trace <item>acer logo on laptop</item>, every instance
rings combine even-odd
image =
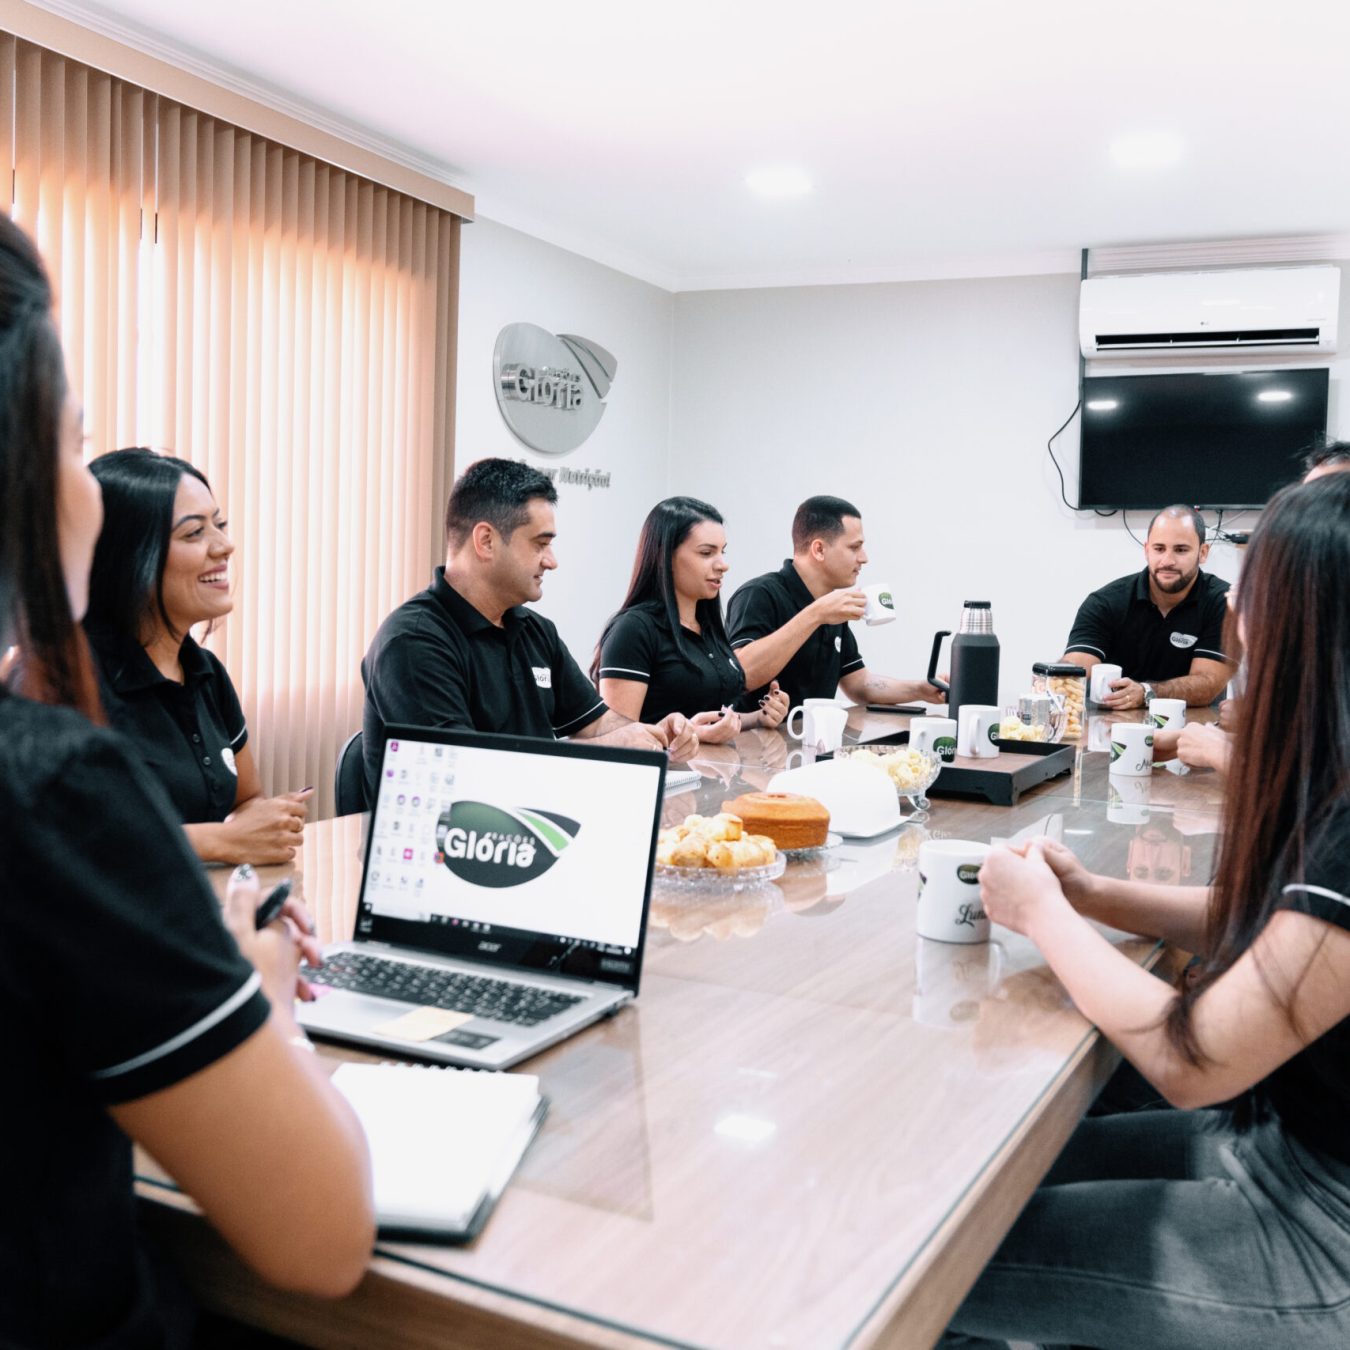
[[[473,885],[495,888],[515,886],[541,876],[551,868],[580,831],[580,823],[557,813],[531,808],[503,808],[483,802],[461,800],[439,815],[436,831],[436,845],[449,872]]]

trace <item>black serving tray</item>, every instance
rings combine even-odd
[[[963,757],[944,765],[936,781],[928,791],[929,797],[980,798],[995,805],[1014,806],[1023,793],[1054,777],[1073,771],[1077,745],[1052,742],[999,741],[1001,754],[991,760]],[[900,745],[909,742],[909,730],[903,730],[865,743],[871,745]]]

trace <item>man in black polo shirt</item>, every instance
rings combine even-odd
[[[1143,707],[1155,697],[1182,698],[1191,706],[1206,706],[1219,696],[1231,676],[1231,665],[1221,646],[1229,583],[1199,569],[1209,554],[1203,518],[1191,507],[1176,505],[1161,510],[1151,521],[1145,543],[1145,571],[1122,577],[1089,595],[1078,611],[1063,660],[1089,669],[1102,662],[1121,665],[1124,677],[1113,682],[1104,706],[1119,710]]]
[[[819,495],[803,502],[794,516],[792,534],[794,553],[779,570],[745,582],[731,598],[728,620],[730,639],[744,670],[747,692],[737,706],[754,709],[775,678],[794,705],[806,698],[833,698],[839,688],[856,703],[900,704],[915,701],[939,702],[943,696],[924,680],[900,680],[871,673],[866,668],[847,623],[863,616],[867,599],[856,580],[867,558],[859,509],[841,498]]]
[[[431,586],[394,610],[377,631],[361,667],[366,690],[363,731],[367,802],[375,801],[386,724],[472,729],[546,738],[582,738],[647,749],[666,749],[673,758],[686,759],[698,751],[698,738],[679,713],[649,727],[609,710],[562,643],[553,624],[524,605],[541,597],[543,575],[557,566],[554,555],[556,489],[546,476],[516,460],[486,459],[473,464],[454,485],[446,511],[446,565],[436,569]]]

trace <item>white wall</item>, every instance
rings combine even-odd
[[[1009,701],[1028,684],[1031,662],[1060,656],[1076,606],[1088,591],[1143,564],[1141,551],[1115,518],[1078,514],[1063,506],[1044,442],[1072,410],[1077,396],[1077,279],[1074,275],[672,294],[490,221],[480,220],[463,231],[456,469],[488,454],[611,472],[609,490],[560,485],[558,570],[547,579],[540,610],[552,618],[584,667],[601,626],[623,595],[640,522],[655,500],[686,492],[714,501],[728,519],[732,584],[777,566],[790,551],[790,516],[801,498],[826,491],[854,500],[864,512],[871,560],[863,580],[888,581],[900,591],[901,623],[858,634],[868,666],[885,674],[922,675],[934,630],[956,627],[965,598],[990,599],[1003,649],[1002,697]],[[526,451],[509,433],[495,404],[490,367],[500,327],[517,320],[595,338],[620,363],[605,415],[589,442],[564,457]],[[1077,422],[1055,443],[1072,501],[1076,499]],[[1332,366],[1331,427],[1341,427],[1339,381],[1350,376],[1350,355]],[[1207,566],[1221,576],[1236,576],[1236,550],[1217,544]],[[1129,523],[1141,538],[1148,513],[1132,512]],[[1256,522],[1254,513],[1232,522],[1240,529]]]
[[[456,473],[485,455],[522,459],[544,469],[563,467],[610,472],[609,489],[559,484],[557,570],[546,579],[539,611],[554,621],[582,667],[587,667],[602,625],[622,599],[632,562],[638,529],[649,508],[666,493],[674,295],[659,288],[482,218],[462,230],[456,445]],[[493,348],[500,329],[511,322],[532,322],[554,333],[569,332],[591,338],[617,356],[618,368],[603,418],[592,436],[579,448],[563,456],[544,456],[526,448],[510,434],[497,408],[492,379]]]
[[[862,508],[870,560],[862,581],[887,581],[897,588],[901,622],[858,632],[862,652],[872,670],[895,675],[923,675],[934,630],[956,628],[964,599],[990,599],[1002,647],[1001,696],[1006,702],[1028,687],[1032,662],[1060,656],[1077,606],[1088,591],[1143,565],[1141,549],[1114,518],[1077,514],[1063,505],[1045,441],[1068,415],[1077,399],[1076,275],[831,287],[688,293],[677,295],[670,487],[709,497],[726,515],[733,569],[729,585],[776,566],[790,553],[789,524],[798,501],[817,492],[844,496]],[[1055,443],[1072,501],[1076,499],[1077,422]],[[1208,567],[1231,580],[1238,564],[1232,546],[1215,545]],[[1131,512],[1130,526],[1142,537],[1149,513]],[[1338,425],[1336,383],[1344,372],[1333,368],[1332,427]]]

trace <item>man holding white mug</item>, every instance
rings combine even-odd
[[[736,706],[751,710],[774,678],[795,705],[812,698],[833,699],[839,689],[856,703],[894,704],[941,701],[943,696],[924,680],[901,680],[868,672],[848,624],[864,618],[871,606],[871,623],[883,621],[894,608],[881,599],[885,588],[871,596],[856,583],[867,558],[860,513],[854,505],[838,497],[816,496],[800,504],[792,523],[793,555],[780,570],[746,581],[731,598],[727,623],[732,645],[745,672],[747,692]]]
[[[1150,523],[1144,549],[1146,566],[1143,572],[1121,577],[1089,595],[1080,607],[1062,660],[1089,670],[1105,662],[1120,667],[1120,674],[1092,696],[1102,705],[1117,711],[1148,706],[1155,696],[1184,700],[1188,706],[1206,706],[1219,696],[1232,675],[1232,663],[1221,648],[1229,582],[1200,570],[1209,553],[1204,520],[1191,506],[1175,505],[1158,512]]]

